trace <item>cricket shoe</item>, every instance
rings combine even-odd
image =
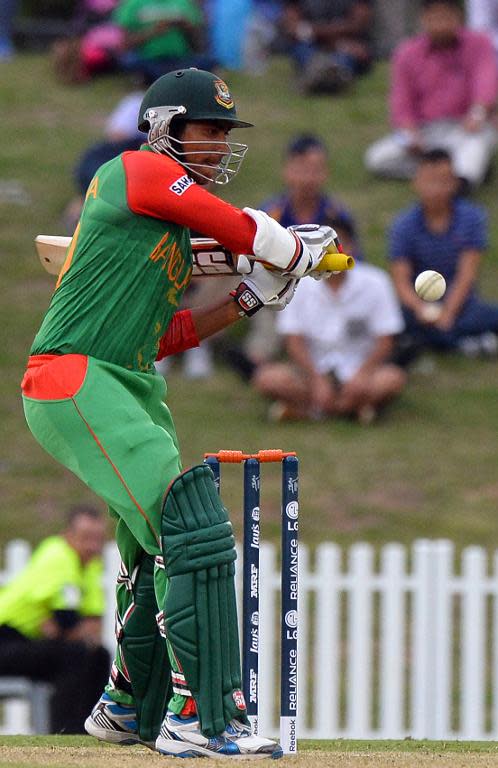
[[[85,730],[89,735],[106,742],[123,745],[143,744],[154,750],[154,743],[141,741],[138,732],[135,708],[114,702],[108,694],[104,693],[101,697],[84,723]]]
[[[279,744],[271,740],[254,735],[250,727],[243,724],[237,720],[232,720],[221,735],[211,737],[207,737],[202,734],[197,717],[185,719],[168,711],[161,727],[160,733],[156,741],[156,750],[161,754],[186,758],[203,757],[209,757],[280,758],[283,753]]]

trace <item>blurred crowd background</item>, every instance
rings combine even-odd
[[[389,56],[398,41],[416,28],[419,0],[376,0],[372,2],[349,2],[345,0],[314,2],[290,2],[284,0],[165,0],[158,2],[111,0],[3,0],[2,5],[2,56],[13,55],[15,43],[44,50],[56,40],[80,41],[84,60],[80,77],[88,76],[105,67],[116,64],[125,47],[136,47],[148,42],[145,58],[151,59],[160,57],[174,59],[173,67],[178,66],[178,59],[193,55],[212,57],[221,65],[231,68],[243,67],[258,73],[263,71],[272,53],[296,46],[299,42],[308,43],[305,28],[296,29],[296,16],[306,23],[343,20],[357,11],[354,6],[373,6],[374,18],[360,29],[359,37],[371,41],[371,51],[377,56]],[[132,28],[138,26],[147,27],[147,40],[129,40]],[[74,72],[65,72],[64,77],[74,77]],[[471,10],[479,24],[483,21]],[[284,34],[291,40],[282,39]]]
[[[386,96],[381,108],[390,131],[356,147],[368,179],[390,180],[412,190],[398,210],[391,210],[383,234],[385,263],[373,259],[353,193],[345,204],[336,178],[334,136],[323,124],[292,133],[285,124],[285,137],[278,146],[280,162],[270,195],[266,178],[260,200],[250,200],[286,226],[312,222],[327,223],[335,227],[345,248],[354,256],[358,267],[321,285],[299,285],[295,301],[282,314],[262,310],[235,340],[229,333],[183,355],[180,361],[165,359],[157,368],[166,377],[173,366],[181,368],[186,379],[209,379],[218,363],[229,367],[266,402],[268,421],[353,419],[370,426],[410,383],[411,370],[427,365],[427,352],[460,354],[477,360],[498,356],[498,306],[482,297],[479,283],[483,259],[490,248],[489,210],[482,203],[479,190],[493,184],[493,167],[498,134],[498,0],[165,0],[2,0],[0,7],[0,67],[34,52],[48,58],[53,85],[77,91],[120,78],[127,87],[117,102],[113,91],[105,124],[95,122],[94,139],[83,151],[75,150],[73,168],[74,195],[59,213],[60,234],[73,234],[86,190],[99,165],[123,151],[138,149],[146,136],[137,129],[137,114],[144,91],[155,78],[172,69],[193,66],[214,70],[227,80],[241,75],[265,86],[276,61],[288,61],[289,91],[305,112],[307,102],[320,99],[325,106],[349,97],[351,121],[361,125],[361,109],[354,100],[359,80],[367,90],[379,67],[386,71]],[[425,268],[441,271],[449,288],[440,303],[421,302],[412,287],[415,276]],[[184,304],[197,305],[234,286],[228,281],[193,281]]]
[[[389,90],[385,108],[392,131],[364,149],[364,167],[372,176],[413,181],[413,206],[400,211],[385,238],[390,276],[362,263],[353,273],[317,286],[298,289],[298,300],[277,321],[274,313],[264,311],[255,319],[242,345],[213,341],[222,359],[270,401],[269,419],[353,417],[369,425],[407,383],[407,371],[425,349],[457,351],[476,357],[498,353],[498,308],[480,299],[478,289],[480,261],[488,246],[487,212],[471,198],[476,189],[490,178],[498,134],[495,108],[498,94],[498,2],[490,0],[280,0],[56,0],[2,0],[0,56],[5,62],[25,50],[49,50],[54,80],[76,88],[104,75],[129,76],[130,90],[110,111],[103,133],[74,162],[75,193],[60,219],[65,235],[74,232],[85,191],[99,165],[122,151],[137,149],[145,137],[137,128],[137,113],[145,87],[171,69],[193,66],[217,71],[224,76],[239,70],[263,82],[275,56],[285,56],[292,62],[293,88],[304,101],[312,95],[331,100],[353,88],[356,78],[368,79],[379,61],[389,60]],[[369,261],[355,214],[333,193],[327,146],[320,135],[311,132],[294,136],[282,152],[282,178],[274,196],[259,205],[285,225],[314,222],[333,224],[357,260]],[[433,268],[442,272],[448,282],[448,294],[438,305],[427,305],[414,294],[413,279],[421,270]],[[318,333],[310,310],[308,332],[297,334],[297,325],[289,321],[294,308],[316,307],[320,300],[331,313],[330,321],[336,332]],[[183,356],[184,374],[195,379],[209,376],[213,370],[212,349],[206,345]],[[200,303],[223,285],[192,284],[185,303]],[[157,368],[166,375],[172,362],[168,359]]]

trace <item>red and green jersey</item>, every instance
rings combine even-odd
[[[195,183],[177,162],[144,146],[140,151],[123,153],[101,167],[90,184],[79,224],[74,235],[50,305],[31,349],[31,354],[86,354],[127,368],[146,372],[151,370],[163,338],[191,277],[192,259],[189,230],[193,229],[220,242],[236,253],[252,253],[255,223],[243,212],[220,200]]]

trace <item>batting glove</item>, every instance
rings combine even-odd
[[[256,232],[253,244],[253,251],[255,258],[259,261],[276,268],[281,272],[296,278],[300,278],[311,271],[319,260],[320,256],[317,249],[312,251],[300,236],[296,234],[291,230],[283,227],[275,220],[262,211],[246,207],[244,211],[256,224]]]
[[[341,248],[336,231],[332,227],[325,225],[306,224],[302,225],[294,225],[287,228],[300,238],[305,243],[309,250],[313,255],[314,262],[312,267],[316,267],[320,262],[328,249],[337,252],[341,252]],[[318,280],[329,278],[332,272],[321,271],[311,268],[305,274],[309,275]]]
[[[264,306],[277,311],[282,310],[290,301],[294,294],[298,280],[267,269],[256,261],[251,274],[246,276],[243,280],[231,294],[240,308],[239,315],[252,316]]]

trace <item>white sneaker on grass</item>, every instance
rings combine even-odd
[[[169,711],[164,720],[155,746],[157,751],[165,755],[194,758],[209,756],[213,757],[280,758],[283,754],[280,746],[277,742],[252,734],[251,728],[236,720],[231,721],[222,734],[212,737],[207,737],[202,734],[197,717],[185,719]]]
[[[138,733],[135,708],[115,703],[108,694],[104,693],[101,697],[84,723],[85,730],[90,735],[100,740],[115,744],[126,745],[143,744],[154,750],[154,743],[141,741]]]

